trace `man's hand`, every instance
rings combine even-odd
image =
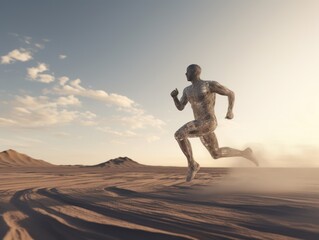
[[[230,109],[227,113],[226,117],[224,118],[228,119],[232,119],[234,116],[232,111]]]
[[[171,92],[171,96],[174,98],[175,97],[177,97],[178,93],[179,93],[177,89],[177,88]]]

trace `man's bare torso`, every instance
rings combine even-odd
[[[196,83],[189,86],[184,89],[183,94],[181,101],[181,102],[186,101],[190,102],[193,112],[194,116],[196,120],[208,120],[215,121],[216,123],[216,118],[214,112],[215,100],[216,96],[215,92],[212,91],[212,86],[215,82],[199,80]]]

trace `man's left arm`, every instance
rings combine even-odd
[[[221,95],[229,97],[228,98],[228,110],[226,115],[226,119],[231,119],[234,117],[233,113],[233,109],[235,98],[234,92],[222,85],[215,81],[211,81],[210,83],[209,81],[210,90],[213,92],[217,93]]]

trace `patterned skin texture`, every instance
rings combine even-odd
[[[189,101],[192,108],[195,120],[189,122],[183,125],[175,134],[175,138],[179,144],[181,149],[187,158],[189,167],[192,168],[197,164],[194,160],[190,143],[188,138],[193,137],[199,137],[204,145],[210,153],[213,158],[215,159],[223,157],[232,157],[239,156],[244,157],[252,161],[257,165],[252,155],[252,151],[249,147],[243,151],[227,147],[220,148],[214,131],[217,126],[217,121],[214,110],[215,105],[216,93],[228,97],[228,110],[226,115],[226,119],[232,119],[234,115],[232,111],[235,99],[234,94],[232,91],[215,81],[205,81],[200,79],[201,68],[197,65],[193,64],[188,67],[186,74],[187,80],[191,82],[192,84],[184,89],[181,99],[178,99],[178,90],[176,89],[171,92],[171,95],[178,110],[182,111]]]

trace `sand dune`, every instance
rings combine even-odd
[[[162,167],[117,168],[84,168],[59,166],[43,168],[0,168],[0,239],[10,240],[23,239],[121,239],[125,240],[174,239],[198,239],[202,240],[227,239],[319,239],[319,169],[201,169],[195,180],[190,183],[185,183],[185,168]],[[297,188],[287,188],[284,179],[293,183]],[[275,187],[274,191],[268,186],[266,182]],[[249,182],[253,183],[251,188]]]
[[[35,159],[30,157],[25,154],[23,154],[11,149],[9,149],[9,150],[1,152],[0,153],[0,167],[51,167],[55,165],[49,163],[42,160]]]
[[[0,167],[50,167],[57,166],[42,160],[35,159],[25,154],[17,152],[17,151],[10,149],[0,153]],[[119,158],[112,159],[102,163],[95,165],[88,166],[84,165],[77,165],[75,166],[82,167],[89,167],[112,168],[125,168],[144,167],[145,165],[140,164],[137,162],[127,157],[117,157]],[[69,167],[73,167],[72,165],[68,165]]]
[[[106,162],[91,166],[89,167],[101,167],[124,168],[122,167],[126,168],[135,167],[144,166],[137,162],[127,157],[120,157],[113,159],[106,161]]]

